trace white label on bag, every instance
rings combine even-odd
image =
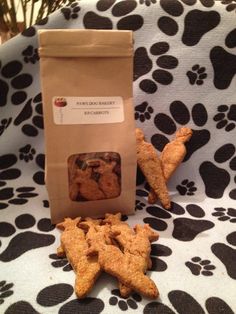
[[[78,124],[94,124],[115,123],[119,123],[124,121],[124,114],[123,101],[122,97],[116,96],[114,97],[53,97],[53,113],[54,123],[58,125],[63,124],[63,125]]]

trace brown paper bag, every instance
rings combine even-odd
[[[49,196],[52,223],[57,223],[65,217],[86,216],[101,217],[107,212],[129,214],[134,213],[136,172],[136,157],[134,116],[132,98],[133,57],[132,32],[128,31],[84,30],[39,30],[40,49],[40,70],[42,90],[46,149],[46,185]]]

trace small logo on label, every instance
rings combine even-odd
[[[67,104],[67,102],[65,98],[61,97],[58,97],[54,99],[54,105],[57,107],[65,107]]]

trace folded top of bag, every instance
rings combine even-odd
[[[132,39],[132,31],[103,30],[84,30],[72,29],[68,30],[58,29],[56,30],[39,30],[39,36],[40,46],[39,51],[40,57],[111,57],[125,57],[132,56],[133,52]]]

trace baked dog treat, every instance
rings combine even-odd
[[[154,232],[147,224],[142,227],[140,225],[136,225],[133,230],[129,225],[121,221],[112,224],[111,231],[112,236],[116,239],[120,246],[124,254],[129,257],[132,262],[138,265],[139,269],[144,273],[146,273],[147,269],[151,268],[151,261],[150,257],[151,247],[151,242],[156,241],[159,237],[158,233]],[[121,283],[119,284],[120,294],[124,297],[128,297],[131,292],[130,288]]]
[[[116,246],[107,244],[106,241],[107,225],[102,226],[95,226],[93,230],[94,236],[89,240],[90,247],[87,252],[88,256],[93,256],[94,254],[98,256],[98,261],[102,269],[108,273],[114,276],[121,282],[125,285],[149,298],[156,298],[159,294],[158,290],[154,282],[141,271],[139,266],[134,259],[131,259],[130,255],[126,255]]]
[[[105,197],[104,193],[103,192],[99,187],[98,183],[95,180],[91,179],[92,173],[92,169],[90,168],[86,168],[85,170],[77,169],[76,172],[76,178],[74,181],[74,182],[79,184],[79,190],[82,197],[88,200],[95,200],[104,199]]]
[[[151,229],[148,225],[136,225],[133,230],[127,223],[121,221],[121,213],[117,214],[106,214],[104,220],[98,219],[86,218],[82,220],[80,217],[73,219],[65,218],[64,222],[57,224],[57,227],[63,231],[61,235],[61,245],[57,251],[58,256],[66,256],[76,274],[75,287],[75,292],[79,298],[84,298],[91,289],[102,270],[116,277],[119,282],[120,289],[123,296],[127,297],[132,290],[136,291],[150,298],[156,298],[159,294],[158,290],[154,282],[144,274],[150,265],[150,255],[151,247],[150,243],[158,239],[158,234]]]
[[[186,127],[182,127],[176,132],[175,137],[170,143],[166,144],[161,154],[161,163],[163,171],[163,174],[166,181],[167,182],[171,176],[183,160],[186,154],[186,148],[184,144],[185,142],[189,141],[192,135],[192,131],[190,128]],[[148,201],[150,204],[154,204],[157,201],[158,197],[153,189],[149,192]]]
[[[97,240],[93,237],[96,235],[96,227],[101,225],[102,221],[103,220],[97,219],[93,219],[88,217],[78,225],[84,230],[86,230],[86,239],[88,244],[92,241]],[[112,239],[110,237],[110,226],[108,225],[102,225],[101,228],[102,228],[105,239],[105,242],[108,244],[113,244],[112,241]]]
[[[114,161],[108,162],[101,160],[99,166],[93,171],[100,174],[100,177],[98,181],[99,188],[100,188],[108,199],[117,197],[120,193],[120,186],[117,175],[113,171],[115,167],[118,164]]]
[[[62,256],[63,252],[65,254],[69,262],[75,271],[76,271],[76,267],[81,255],[87,248],[87,244],[85,240],[85,235],[83,231],[77,227],[81,219],[82,218],[78,217],[74,219],[74,220],[70,218],[65,218],[63,222],[57,224],[56,227],[61,230],[63,230],[63,233],[61,235],[61,245],[58,249],[58,255]]]
[[[124,247],[130,237],[134,235],[134,230],[126,223],[122,221],[121,220],[121,213],[116,213],[118,214],[106,214],[103,223],[110,224],[111,226],[111,234],[118,242],[121,246],[124,252]],[[132,290],[131,288],[126,286],[121,282],[118,283],[120,293],[122,297],[127,297],[131,294]],[[117,227],[114,231],[113,227]]]
[[[134,233],[126,232],[126,230],[122,230],[122,226],[117,225],[113,225],[111,229],[112,234],[121,246],[123,250],[124,254],[130,254],[137,259],[140,267],[143,271],[145,273],[148,268],[151,268],[150,256],[151,248],[151,242],[155,241],[159,238],[159,234],[153,231],[148,224],[143,225],[145,226],[137,225],[134,228]]]
[[[93,201],[97,200],[114,198],[119,196],[121,192],[121,172],[120,163],[121,163],[119,154],[112,152],[107,152],[103,153],[91,153],[85,154],[71,155],[68,160],[69,191],[69,196],[72,201]]]
[[[104,236],[105,242],[108,244],[112,244],[117,246],[117,244],[113,239],[110,232],[111,230],[110,226],[114,224],[118,224],[121,220],[121,213],[118,213],[114,215],[110,214],[105,214],[105,218],[102,222],[103,224]],[[101,223],[97,223],[98,220],[94,220],[90,218],[86,218],[85,221],[80,223],[80,227],[84,229],[87,229],[86,240],[90,243],[95,240],[97,240],[93,237],[96,237],[96,231],[95,226]],[[120,282],[119,283],[119,288],[122,296],[128,296],[132,290],[132,289],[129,288],[125,286]],[[131,231],[132,229],[128,226],[130,225],[124,223]]]
[[[137,156],[137,161],[139,166],[150,186],[158,197],[163,207],[167,209],[171,208],[170,200],[165,180],[162,169],[160,160],[155,149],[151,143],[147,143],[144,139],[144,135],[141,129],[136,129]]]
[[[111,226],[111,230],[113,226],[116,226],[116,230],[123,233],[123,234],[127,236],[134,235],[134,230],[125,222],[121,220],[121,213],[116,213],[118,214],[105,214],[105,218],[103,219],[102,224],[106,224]]]
[[[56,225],[59,229],[63,230],[61,237],[61,245],[58,249],[58,255],[61,256],[65,254],[69,262],[73,268],[76,274],[75,289],[78,298],[84,298],[93,286],[97,278],[101,272],[101,268],[96,256],[87,257],[86,252],[88,248],[88,244],[86,240],[84,231],[77,227],[81,219],[80,217],[73,219],[67,218],[62,222]]]

